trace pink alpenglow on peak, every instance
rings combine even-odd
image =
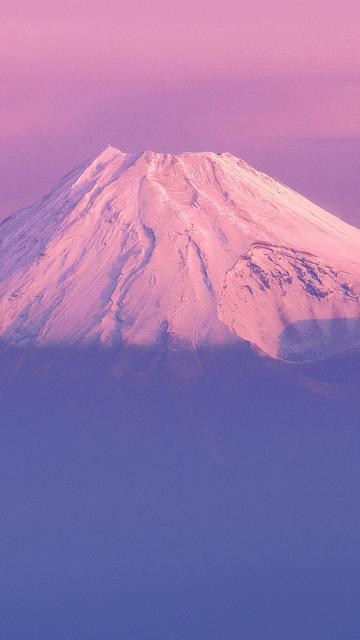
[[[270,356],[293,360],[315,359],[360,345],[360,232],[229,153],[126,153],[109,146],[92,161],[69,173],[41,200],[16,212],[0,224],[0,334],[3,340],[18,344],[86,343],[94,340],[110,346],[121,341],[139,345],[155,345],[165,337],[198,348],[205,344],[219,344],[243,339]]]

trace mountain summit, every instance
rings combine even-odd
[[[270,356],[293,360],[316,359],[360,344],[360,232],[229,153],[183,153],[178,155],[150,152],[130,154],[108,146],[95,160],[68,174],[41,200],[15,213],[0,225],[0,335],[6,342],[24,344],[82,343],[96,340],[109,346],[122,340],[131,344],[152,345],[165,338],[197,347],[205,343],[220,344],[243,338]]]

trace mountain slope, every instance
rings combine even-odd
[[[314,359],[360,344],[360,232],[230,154],[201,153],[165,154],[149,152],[128,155],[110,146],[92,162],[70,173],[42,200],[17,212],[0,225],[0,334],[6,342],[43,344],[97,341],[110,345],[124,340],[132,344],[151,345],[167,337],[196,346],[205,343],[227,343],[242,337],[270,355],[290,359]]]

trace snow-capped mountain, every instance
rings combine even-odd
[[[15,213],[0,225],[0,334],[3,340],[19,344],[87,343],[95,340],[110,346],[122,340],[135,345],[153,345],[165,337],[195,347],[205,344],[223,344],[242,338],[267,354],[286,359],[312,359],[360,345],[360,232],[229,153],[183,153],[178,155],[149,152],[130,154],[109,147],[90,163],[68,174],[41,200]]]

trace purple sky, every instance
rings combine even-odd
[[[358,0],[226,0],[218,3],[201,0],[184,0],[178,3],[161,0],[132,1],[66,0],[57,4],[44,0],[3,0],[0,28],[0,180],[0,217],[42,194],[63,174],[110,143],[125,150],[153,149],[160,150],[228,150],[238,154],[343,217],[360,224],[360,189],[358,177],[360,146],[360,5]]]

